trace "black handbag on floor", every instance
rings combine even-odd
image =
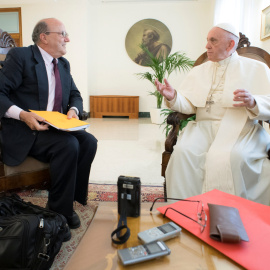
[[[9,270],[7,269],[34,270],[45,270],[50,268],[56,255],[60,250],[64,237],[70,236],[69,228],[66,222],[65,217],[57,213],[35,205],[29,202],[24,202],[18,195],[14,194],[13,195],[0,198],[0,269]]]

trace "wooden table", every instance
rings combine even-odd
[[[94,218],[74,253],[63,270],[97,270],[138,269],[153,269],[157,270],[172,269],[194,270],[201,269],[219,269],[234,270],[243,268],[210,246],[183,229],[179,237],[166,241],[167,246],[171,249],[171,254],[161,258],[125,267],[121,265],[117,255],[117,249],[135,246],[141,244],[137,238],[137,233],[165,223],[169,222],[169,219],[163,217],[157,210],[153,210],[152,215],[149,210],[151,205],[150,203],[142,203],[141,208],[141,216],[137,218],[128,218],[128,225],[131,231],[131,235],[128,241],[124,244],[119,246],[112,244],[110,233],[116,228],[118,222],[117,203],[100,203]]]
[[[98,95],[96,96],[90,96],[90,117],[95,118],[101,118],[104,116],[127,116],[130,118],[137,119],[139,114],[139,96],[135,96],[113,95]]]

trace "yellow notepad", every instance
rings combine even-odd
[[[82,129],[84,129],[90,126],[91,125],[86,122],[82,121],[75,118],[68,119],[66,115],[58,112],[52,111],[41,111],[29,110],[32,112],[44,118],[45,120],[44,122],[60,130],[70,131],[74,131]]]

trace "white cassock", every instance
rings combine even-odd
[[[180,134],[168,164],[166,172],[167,190],[168,197],[179,198],[185,198],[196,195],[215,189],[246,198],[263,204],[270,205],[270,162],[267,158],[267,146],[270,142],[270,136],[257,121],[260,120],[270,120],[270,72],[268,67],[261,62],[240,56],[235,52],[231,57],[219,62],[208,62],[193,68],[181,85],[175,99],[170,102],[166,101],[167,106],[174,110],[187,114],[196,113],[196,121],[190,121]],[[257,105],[251,110],[242,107],[233,107],[233,92],[237,89],[246,89],[254,96]],[[210,108],[210,112],[206,111],[206,102],[211,88],[213,91],[213,103]]]

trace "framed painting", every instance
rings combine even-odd
[[[262,10],[261,23],[261,40],[264,40],[270,38],[270,6],[269,6]]]
[[[125,44],[126,50],[128,54],[132,61],[142,66],[147,66],[148,59],[148,55],[141,49],[140,45],[142,44],[156,57],[162,59],[166,58],[170,53],[172,46],[172,36],[167,26],[161,22],[155,19],[144,19],[134,24],[129,30],[126,36]]]
[[[23,46],[22,41],[22,22],[21,9],[20,7],[18,8],[0,8],[0,29],[5,32],[8,32],[15,41],[16,45],[20,47]]]

